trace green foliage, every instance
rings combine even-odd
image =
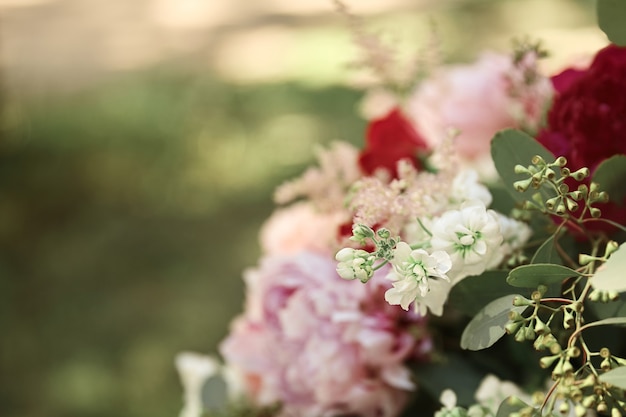
[[[593,175],[592,181],[599,184],[602,190],[609,194],[610,201],[618,205],[622,205],[626,196],[626,188],[624,184],[626,180],[626,155],[615,155],[601,162],[596,169]],[[626,15],[621,23],[622,27],[626,28]],[[625,6],[626,2],[621,1]]]
[[[226,381],[222,375],[216,374],[207,379],[203,385],[202,390],[202,401],[203,405],[206,410],[224,410],[228,402],[228,389]]]
[[[611,42],[621,46],[626,46],[626,2],[623,0],[597,0],[597,17],[599,26],[605,33]]]
[[[517,165],[527,166],[535,155],[539,155],[546,161],[553,160],[554,156],[533,138],[520,130],[510,129],[500,131],[496,134],[491,143],[491,153],[496,169],[506,188],[514,199],[518,202],[522,202],[526,200],[530,200],[532,195],[536,191],[531,188],[523,192],[519,192],[514,188],[514,183],[520,180],[520,176],[514,172],[514,167]],[[546,195],[548,198],[552,195]]]
[[[487,348],[491,346],[501,338],[506,332],[504,327],[509,320],[509,313],[512,311],[520,313],[525,310],[525,306],[513,306],[512,302],[516,294],[508,294],[491,302],[478,312],[465,329],[461,337],[461,348],[471,350],[479,350]]]
[[[548,286],[552,284],[559,283],[568,278],[581,276],[581,274],[570,268],[556,264],[531,264],[517,267],[510,272],[507,278],[507,283],[514,287],[525,288],[536,288],[540,285],[544,285]]]
[[[556,248],[555,241],[557,235],[552,235],[544,241],[536,251],[531,260],[531,264],[561,263],[561,259]]]
[[[496,417],[508,417],[515,413],[520,413],[520,411],[531,408],[533,407],[527,404],[516,396],[510,396],[505,399],[500,405],[496,413]],[[539,416],[542,414],[538,412],[534,412],[528,415],[531,417]]]
[[[600,381],[613,385],[622,389],[626,390],[626,366],[621,366],[607,372],[599,376]]]
[[[448,304],[462,312],[470,316],[474,316],[486,305],[492,301],[503,296],[510,294],[512,290],[510,285],[505,281],[509,271],[499,270],[486,271],[479,275],[468,277],[452,287],[448,299]]]

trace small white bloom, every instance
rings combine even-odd
[[[451,268],[451,261],[449,255],[442,251],[437,251],[430,254],[422,249],[412,250],[408,244],[404,242],[398,243],[394,252],[394,257],[391,262],[393,266],[393,270],[388,274],[387,278],[393,282],[393,287],[385,292],[385,300],[392,305],[400,305],[403,309],[408,310],[409,305],[418,299],[424,298],[429,292],[431,288],[431,278],[439,278],[449,282],[449,280],[446,274]],[[419,303],[415,303],[417,309]]]
[[[490,192],[486,186],[479,182],[479,174],[474,170],[470,169],[466,169],[459,172],[454,179],[452,184],[451,201],[458,203],[465,201],[473,201],[477,200],[483,203],[486,208],[491,204],[493,198]]]
[[[220,366],[218,362],[215,358],[191,352],[180,352],[175,359],[175,364],[181,379],[184,391],[184,406],[180,413],[180,417],[199,417],[203,414],[202,395],[202,388],[205,382],[212,376],[220,372]]]
[[[511,396],[516,396],[524,401],[530,403],[532,399],[526,394],[515,384],[509,381],[502,381],[494,375],[490,374],[483,378],[475,394],[476,401],[481,405],[491,410],[495,414],[497,411],[500,404],[507,398]]]
[[[367,251],[350,248],[343,248],[336,254],[335,259],[339,262],[336,269],[340,277],[351,280],[355,278],[365,282],[373,275],[372,257]]]
[[[495,212],[491,210],[487,210],[481,202],[475,201],[464,205],[460,210],[449,210],[433,222],[431,230],[433,234],[431,244],[433,249],[448,252],[452,261],[452,269],[449,274],[453,279],[454,284],[464,277],[482,273],[487,267],[502,260],[502,252],[500,248],[502,237],[498,219]]]
[[[502,250],[503,255],[506,256],[521,248],[528,240],[532,234],[532,230],[526,223],[510,218],[499,213],[497,213],[498,221],[499,219],[501,233],[503,237]]]
[[[440,403],[446,408],[452,410],[456,405],[457,398],[455,392],[450,389],[446,389],[441,393],[440,398]]]

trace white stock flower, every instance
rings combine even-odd
[[[202,387],[207,380],[214,375],[220,372],[220,366],[218,361],[212,357],[191,352],[180,352],[175,359],[175,364],[183,386],[184,392],[184,406],[180,413],[179,417],[199,417],[203,414],[202,393]]]
[[[472,169],[466,169],[460,171],[453,180],[452,186],[451,199],[455,202],[472,201],[476,200],[481,201],[487,208],[492,202],[492,196],[487,187],[480,182],[478,172]]]
[[[431,231],[433,235],[431,241],[432,249],[444,251],[449,254],[452,261],[452,267],[449,275],[452,279],[453,284],[467,276],[480,274],[488,267],[498,263],[503,257],[501,246],[502,240],[498,218],[493,210],[487,210],[481,202],[477,201],[466,204],[459,210],[449,210],[433,222]]]
[[[510,254],[516,250],[521,248],[528,240],[532,234],[532,230],[526,223],[510,218],[497,212],[498,221],[499,219],[501,233],[503,237],[502,247],[502,251],[505,256]]]
[[[489,374],[484,377],[475,393],[475,400],[481,405],[487,408],[495,415],[502,401],[511,396],[515,396],[528,403],[531,403],[531,398],[526,394],[515,384],[509,381],[503,381],[494,375]]]
[[[385,300],[392,305],[400,305],[404,310],[408,310],[410,304],[414,301],[416,310],[424,313],[427,306],[420,302],[428,296],[433,286],[438,287],[435,283],[439,281],[430,278],[439,278],[448,282],[449,280],[446,274],[451,268],[451,261],[449,255],[442,251],[436,251],[431,254],[422,249],[413,250],[406,242],[400,242],[396,247],[392,261],[393,269],[386,277],[393,282],[393,287],[386,291]]]
[[[373,275],[372,261],[370,260],[371,256],[367,251],[350,248],[343,248],[336,254],[335,259],[339,262],[336,269],[340,277],[351,280],[354,279],[358,279],[363,282],[365,282]]]

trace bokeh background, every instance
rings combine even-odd
[[[0,417],[81,416],[169,417],[177,415],[181,405],[181,389],[172,360],[181,349],[214,354],[233,317],[241,310],[244,292],[240,271],[255,264],[258,255],[257,230],[272,209],[272,189],[313,161],[315,147],[339,139],[361,143],[365,126],[356,109],[361,96],[356,75],[346,64],[357,56],[344,18],[335,12],[331,0],[0,0]],[[553,55],[547,65],[556,70],[570,56],[581,56],[606,42],[595,24],[592,0],[355,0],[347,3],[375,31],[385,32],[406,50],[424,45],[431,21],[438,27],[446,61],[469,61],[482,49],[507,50],[513,37],[528,35],[542,39]]]

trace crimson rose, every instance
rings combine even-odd
[[[419,134],[398,108],[394,108],[385,116],[370,123],[367,130],[366,139],[366,145],[359,157],[359,165],[365,174],[370,175],[380,168],[388,170],[393,177],[397,177],[397,162],[402,159],[409,159],[417,169],[421,168],[417,155],[418,151],[427,149],[428,147],[425,141]]]
[[[610,45],[598,52],[589,68],[585,70],[569,69],[552,78],[555,91],[554,101],[547,118],[547,126],[538,134],[538,140],[556,156],[565,156],[568,161],[568,167],[573,171],[585,166],[593,172],[602,161],[616,154],[626,154],[626,48]],[[626,207],[623,200],[597,206],[601,209],[603,217],[622,224],[626,223]]]

